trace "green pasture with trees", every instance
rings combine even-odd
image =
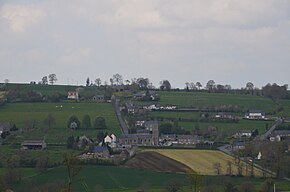
[[[104,103],[93,103],[71,102],[61,102],[57,103],[8,103],[0,108],[0,122],[14,122],[21,133],[17,133],[13,139],[14,142],[19,142],[25,139],[33,139],[37,138],[39,139],[45,137],[48,143],[61,143],[66,142],[67,136],[72,134],[79,135],[83,135],[96,137],[98,131],[101,130],[105,132],[112,133],[119,135],[121,132],[112,104]],[[68,125],[69,119],[74,116],[79,121],[77,129],[71,129]],[[105,123],[106,127],[94,127],[94,123],[95,119],[99,119],[100,117],[104,120],[100,123]],[[91,120],[91,127],[89,127],[88,116]]]

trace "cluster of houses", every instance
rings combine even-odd
[[[69,91],[67,94],[67,99],[70,100],[76,100],[76,101],[80,100],[80,95],[78,90],[74,91]],[[100,102],[105,102],[106,100],[105,101],[105,96],[101,94],[95,94],[91,99],[91,101]]]

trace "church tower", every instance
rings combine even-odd
[[[152,145],[157,146],[159,145],[159,126],[158,121],[154,120],[152,132]]]

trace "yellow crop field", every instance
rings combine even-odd
[[[217,175],[216,169],[214,167],[215,162],[220,164],[220,175],[224,175],[228,173],[228,162],[231,162],[232,174],[236,175],[238,171],[237,172],[238,168],[235,164],[235,162],[234,158],[224,153],[219,151],[201,150],[178,149],[159,149],[157,150],[153,150],[163,155],[173,159],[186,165],[196,172],[198,172],[203,175]],[[244,161],[242,171],[243,175],[250,175],[250,165],[247,165]],[[260,170],[256,168],[254,170],[254,175],[257,176],[261,176],[262,174],[261,170]]]

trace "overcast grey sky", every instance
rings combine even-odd
[[[99,77],[104,81],[108,81],[111,76],[116,73],[123,75],[124,79],[130,79],[136,77],[148,77],[157,86],[162,79],[169,79],[173,87],[184,87],[185,82],[201,82],[204,86],[208,80],[213,79],[216,83],[227,84],[240,88],[250,81],[259,87],[267,83],[290,84],[290,0],[65,0],[18,0],[0,0],[0,75],[2,83],[6,78],[13,82],[21,82],[40,81],[43,76],[53,73],[57,75],[59,84],[85,84],[87,76],[92,80]]]

